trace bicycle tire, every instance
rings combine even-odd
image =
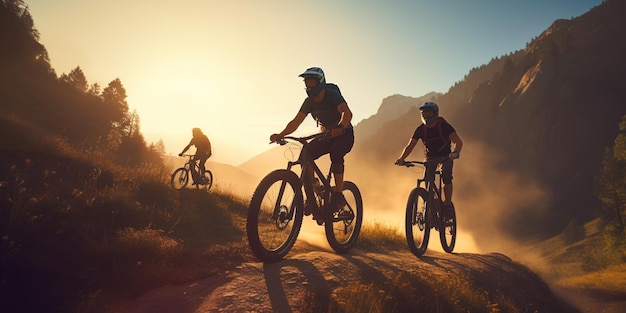
[[[418,257],[423,255],[427,249],[429,241],[430,235],[431,222],[428,216],[431,213],[427,211],[426,203],[426,199],[428,199],[428,194],[426,190],[422,188],[414,188],[410,193],[407,202],[405,220],[405,228],[407,243],[411,252]]]
[[[204,177],[204,179],[201,184],[196,184],[196,188],[206,190],[207,192],[211,189],[213,181],[213,175],[211,171],[209,170],[205,170]]]
[[[300,179],[294,172],[282,169],[273,171],[263,178],[257,187],[251,199],[247,214],[246,231],[249,244],[254,255],[264,262],[275,262],[280,260],[288,253],[295,243],[301,227],[303,218],[303,199]],[[282,186],[284,191],[280,192]]]
[[[325,231],[328,242],[332,249],[338,253],[343,253],[347,251],[355,245],[359,236],[362,223],[363,213],[363,205],[361,193],[355,184],[349,181],[344,181],[343,193],[346,200],[346,204],[339,212],[329,215],[325,223]],[[342,213],[349,213],[350,218],[339,218],[338,215]]]
[[[171,184],[174,189],[179,190],[184,188],[188,185],[189,181],[189,171],[183,167],[176,169],[173,173],[171,177]]]
[[[448,253],[452,253],[455,245],[456,239],[457,228],[456,221],[456,216],[454,206],[449,210],[452,210],[448,213],[449,217],[443,214],[440,221],[440,225],[442,225],[439,230],[440,240],[443,250]]]

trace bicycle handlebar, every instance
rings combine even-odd
[[[432,160],[424,161],[404,161],[404,162],[400,164],[395,164],[399,166],[411,167],[415,166],[415,164],[427,165],[428,164],[439,163],[441,162],[449,159],[449,156],[445,156],[443,157],[437,158]]]
[[[313,139],[319,137],[326,136],[330,133],[328,132],[320,132],[322,133],[318,133],[307,136],[302,137],[286,136],[275,141],[269,143],[277,143],[281,145],[285,145],[287,142],[287,140],[291,140],[296,141],[302,144],[307,144],[310,139]]]

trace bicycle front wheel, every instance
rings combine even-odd
[[[287,170],[276,170],[267,175],[259,184],[253,195],[248,209],[246,230],[250,247],[255,256],[265,262],[274,262],[283,258],[290,250],[295,243],[303,220],[303,199],[300,179],[294,172]]]
[[[430,234],[430,220],[427,215],[429,213],[426,206],[428,195],[426,190],[422,188],[414,188],[410,194],[407,203],[405,221],[405,227],[407,243],[411,252],[418,257],[424,254],[428,245]]]
[[[178,190],[182,189],[186,187],[189,181],[189,171],[182,167],[177,169],[173,172],[173,173],[171,177],[171,184],[174,189]]]
[[[325,223],[325,230],[327,239],[332,249],[338,253],[342,253],[348,250],[356,244],[362,223],[363,213],[363,206],[361,194],[357,186],[353,183],[349,181],[344,181],[343,192],[347,204],[337,212],[330,215]]]
[[[456,216],[454,206],[452,206],[446,211],[443,207],[442,210],[444,212],[440,221],[440,225],[443,225],[439,230],[440,239],[442,247],[445,252],[450,253],[453,251],[455,245],[457,228],[456,223]]]

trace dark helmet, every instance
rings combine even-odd
[[[421,114],[421,118],[423,123],[426,124],[430,123],[436,120],[439,115],[439,109],[437,104],[433,102],[426,102],[419,107],[420,112],[428,111],[432,111],[434,112],[434,116],[432,117],[424,118],[423,114]]]
[[[203,133],[200,128],[192,128],[192,136],[197,137],[195,136],[203,135]]]
[[[320,91],[324,89],[326,85],[325,75],[322,69],[318,67],[312,67],[307,69],[304,73],[300,74],[299,77],[303,77],[305,79],[316,79],[318,83],[315,87],[310,88],[306,88],[307,95],[312,97],[317,95]]]

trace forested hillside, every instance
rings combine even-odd
[[[118,161],[130,164],[138,164],[142,162],[159,162],[159,153],[162,148],[157,146],[148,147],[141,133],[139,116],[134,112],[129,111],[126,92],[122,82],[114,77],[107,86],[100,86],[96,83],[89,84],[85,74],[78,65],[72,72],[59,75],[51,68],[46,49],[38,42],[39,36],[27,7],[22,1],[14,0],[1,1],[0,14],[0,38],[2,42],[0,49],[0,115],[7,130],[0,138],[0,149],[16,151],[19,146],[25,149],[34,148],[25,146],[29,141],[22,136],[31,136],[30,132],[36,130],[48,137],[55,137],[83,151],[98,151],[110,154]],[[29,131],[23,131],[21,127],[27,127]]]
[[[626,29],[626,3],[622,1],[606,1],[582,16],[555,22],[541,34],[529,42],[525,49],[492,59],[488,64],[473,69],[447,92],[436,99],[441,108],[441,114],[454,125],[466,144],[461,159],[455,164],[459,193],[467,193],[468,201],[486,193],[494,195],[525,194],[524,184],[537,190],[531,194],[543,194],[536,201],[529,196],[492,207],[468,203],[464,209],[469,213],[477,215],[482,210],[505,212],[491,222],[495,223],[509,235],[521,239],[527,239],[557,234],[573,219],[580,223],[595,218],[599,205],[594,189],[594,181],[600,170],[605,149],[611,146],[619,131],[618,125],[626,110],[623,99],[623,79],[626,75],[626,63],[622,61],[626,53],[626,43],[623,39]],[[405,115],[389,122],[374,136],[358,140],[352,154],[357,159],[368,158],[390,162],[398,156],[414,130],[420,124],[418,110],[414,108]],[[502,183],[511,173],[521,182],[517,187]],[[489,237],[490,229],[484,229],[483,236]]]

